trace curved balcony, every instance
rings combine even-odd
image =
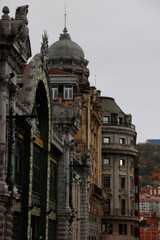
[[[120,123],[116,121],[110,121],[105,123],[104,121],[103,124],[104,127],[109,126],[113,126],[124,127],[129,128],[135,130],[135,125],[131,124],[132,123],[122,122]]]
[[[102,143],[102,151],[106,152],[110,151],[109,152],[119,153],[123,152],[124,153],[126,152],[127,154],[130,153],[137,156],[138,152],[137,147],[133,145],[114,143]]]
[[[107,217],[108,219],[111,218],[122,218],[124,219],[127,218],[125,219],[130,218],[139,218],[139,214],[138,211],[131,209],[125,209],[115,208],[111,208],[107,207],[109,208],[104,209],[103,216],[103,218]]]

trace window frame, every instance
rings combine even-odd
[[[103,158],[103,165],[106,166],[110,165],[110,158],[105,158],[107,157]],[[105,160],[108,160],[108,163],[105,163]]]
[[[125,165],[125,159],[120,159],[119,161],[119,165],[122,167],[126,166]]]
[[[103,187],[106,189],[110,189],[111,187],[111,177],[109,176],[103,176]]]
[[[120,188],[123,190],[127,189],[126,188],[126,178],[125,177],[121,177],[120,180]]]
[[[110,143],[110,137],[103,137],[103,143],[108,144]],[[105,143],[105,138],[107,141]]]
[[[63,91],[63,99],[68,100],[72,100],[73,98],[73,86],[64,86]],[[70,89],[71,91],[72,96],[70,96]],[[67,92],[67,97],[66,94],[66,90]]]
[[[119,144],[120,143],[121,145],[125,144],[125,138],[120,138]]]
[[[59,95],[58,91],[58,87],[52,87],[52,99],[57,100],[58,98],[58,93]],[[57,94],[56,92],[57,90]]]
[[[109,116],[103,116],[103,124],[104,124],[108,125],[109,123]],[[106,122],[105,120],[106,118]]]

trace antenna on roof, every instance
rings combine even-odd
[[[64,27],[66,30],[66,15],[67,17],[66,10],[66,1],[65,4],[65,8],[64,21]]]
[[[96,80],[97,76],[95,74],[95,88],[96,86]]]

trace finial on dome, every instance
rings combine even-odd
[[[64,20],[64,31],[63,29],[64,34],[68,32],[66,26],[66,16],[67,18],[66,9],[66,1],[65,3],[65,7]]]
[[[65,20],[64,24],[64,28],[66,28],[66,15],[67,17],[66,10],[66,1],[65,4],[65,14],[64,15],[65,19],[63,20]]]

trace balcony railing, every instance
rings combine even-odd
[[[112,208],[104,208],[103,214],[105,215],[112,216],[138,216],[138,211],[132,210],[133,209],[128,209]]]
[[[137,147],[134,145],[123,144],[113,143],[102,143],[102,149],[105,150],[109,150],[107,149],[112,150],[114,150],[119,151],[117,150],[122,151],[127,151],[134,152],[136,155],[138,152]]]
[[[119,123],[116,121],[108,121],[110,122],[105,122],[107,123],[103,122],[104,127],[105,126],[112,126],[125,127],[130,128],[134,130],[135,130],[135,125],[134,125],[130,123],[125,122]]]

